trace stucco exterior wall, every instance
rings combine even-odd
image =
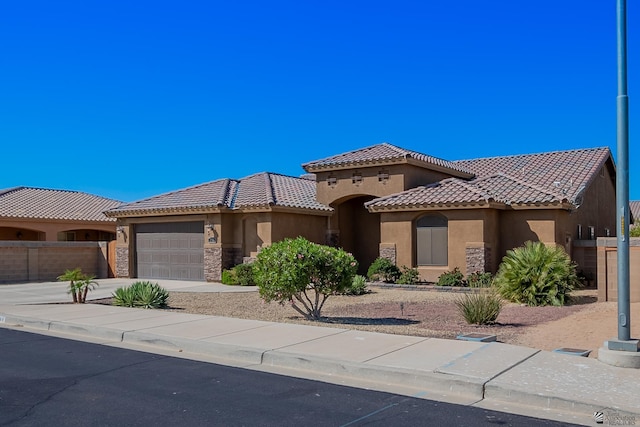
[[[391,165],[339,170],[328,172],[320,172],[316,174],[317,188],[317,199],[320,203],[331,205],[338,201],[358,196],[372,196],[379,197],[403,191],[421,185],[426,185],[450,177],[445,174],[407,164]],[[335,185],[329,185],[327,181],[330,176],[336,179]],[[363,181],[353,182],[354,174],[360,175]],[[380,180],[379,173],[388,174],[388,179]]]
[[[567,232],[571,233],[573,240],[580,240],[578,236],[578,224],[582,225],[582,240],[588,240],[588,227],[593,226],[595,230],[595,237],[607,237],[607,231],[611,237],[617,236],[616,223],[616,200],[615,179],[611,174],[610,165],[606,164],[584,193],[582,204],[578,210],[567,217],[566,228]]]
[[[325,244],[325,233],[327,225],[327,217],[323,216],[305,215],[289,213],[273,213],[271,217],[272,219],[272,227],[271,236],[273,240],[268,243],[272,243],[283,240],[285,238],[293,238],[301,236],[313,242],[321,244]]]
[[[416,266],[415,241],[416,237],[415,228],[415,221],[428,212],[411,212],[381,213],[381,233],[380,254],[386,254],[389,258],[395,253],[397,266],[410,266],[418,269],[421,280],[435,282],[441,274],[458,266],[464,274],[481,269],[495,272],[496,261],[495,259],[497,235],[497,213],[492,209],[473,209],[471,210],[454,210],[437,212],[448,219],[448,264],[444,266]]]
[[[556,242],[556,211],[547,209],[528,209],[526,210],[506,210],[500,212],[500,252],[503,256],[510,249],[521,246],[527,241],[540,241],[546,244],[555,244],[561,242]]]
[[[47,241],[58,241],[58,233],[63,232],[76,231],[76,241],[88,241],[109,240],[116,231],[116,225],[114,221],[97,222],[81,221],[47,220],[15,219],[0,219],[0,240]],[[106,235],[103,233],[109,233],[112,235]]]

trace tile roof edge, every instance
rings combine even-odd
[[[8,188],[6,189],[0,190],[0,196],[23,189],[28,188],[28,187],[21,186],[17,186],[17,187]]]
[[[10,193],[17,192],[25,190],[30,190],[47,191],[61,193],[68,193],[79,194],[114,202],[120,203],[124,203],[123,201],[115,199],[110,198],[103,196],[78,190],[60,189],[39,187],[27,186],[18,186],[16,187],[0,190],[0,197]]]
[[[166,192],[149,197],[122,204],[122,205],[110,210],[117,210],[123,207],[134,204],[173,194],[193,189],[218,182],[222,182],[226,180],[235,181],[235,180],[227,178],[222,178],[202,183],[183,188]]]
[[[352,153],[356,151],[361,151],[370,149],[388,143],[382,142],[384,143],[379,143],[364,147],[346,151],[341,153],[335,154],[318,159],[312,161],[306,162],[301,165],[304,170],[308,172],[306,166],[316,163],[322,162],[331,158],[346,155]]]
[[[455,160],[449,162],[456,163],[471,162],[475,161],[484,160],[501,159],[519,157],[532,156],[553,154],[573,152],[586,151],[597,151],[606,150],[610,152],[610,148],[607,146],[602,146],[598,147],[583,148],[547,151],[538,152],[530,153],[518,154],[506,155],[494,156],[471,158]]]

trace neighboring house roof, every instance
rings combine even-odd
[[[473,173],[463,166],[455,163],[413,151],[404,149],[387,143],[383,143],[333,156],[323,159],[303,164],[302,167],[308,172],[326,171],[349,168],[383,165],[412,162],[412,161],[421,166],[440,171],[445,172],[451,175],[465,178],[469,178],[473,177]]]
[[[631,214],[633,221],[634,225],[640,223],[640,201],[630,201],[630,208]]]
[[[123,202],[76,191],[35,188],[31,187],[16,187],[10,189],[0,190],[0,218],[87,221],[101,222],[114,220],[104,215],[103,211],[119,206]]]
[[[453,177],[431,185],[420,187],[370,201],[366,205],[371,211],[390,209],[419,209],[457,205],[487,205],[493,203],[514,206],[545,205],[564,205],[575,208],[581,204],[584,191],[611,157],[608,147],[524,155],[497,157],[454,162],[475,173],[478,178],[468,181]]]
[[[316,201],[316,183],[312,180],[287,176],[268,172],[263,172],[246,177],[239,180],[222,179],[171,192],[120,206],[104,213],[109,217],[118,217],[175,212],[199,212],[223,210],[268,209],[273,207],[299,209],[326,212],[331,212],[333,209]]]

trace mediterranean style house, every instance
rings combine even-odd
[[[417,268],[423,281],[435,281],[440,274],[458,267],[463,273],[495,271],[506,251],[531,240],[562,246],[585,271],[595,273],[596,236],[615,236],[615,167],[609,148],[595,148],[455,161],[448,161],[385,143],[302,164],[307,175],[295,177],[265,172],[238,179],[221,179],[116,207],[105,212],[106,216],[117,219],[116,277],[219,281],[223,269],[252,260],[263,247],[284,238],[302,236],[313,241],[341,247],[354,254],[363,273],[378,255],[392,259],[397,265]]]
[[[109,241],[115,238],[116,220],[104,215],[103,211],[119,206],[122,202],[82,192],[28,187],[16,187],[0,191],[0,241]]]

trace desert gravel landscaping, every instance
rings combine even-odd
[[[503,309],[495,325],[479,327],[467,324],[457,312],[454,302],[462,294],[454,292],[442,292],[370,286],[371,293],[359,296],[333,296],[328,299],[322,312],[324,319],[320,322],[307,321],[289,306],[263,302],[257,292],[239,293],[193,293],[171,292],[168,302],[170,310],[191,313],[279,322],[296,323],[408,335],[453,339],[460,333],[478,332],[495,334],[500,342],[548,350],[563,347],[570,347],[592,350],[591,358],[597,356],[597,350],[605,340],[614,337],[617,332],[615,303],[597,303],[595,288],[573,292],[575,303],[562,307],[528,307],[508,303]],[[632,313],[638,313],[639,304],[632,304]]]

